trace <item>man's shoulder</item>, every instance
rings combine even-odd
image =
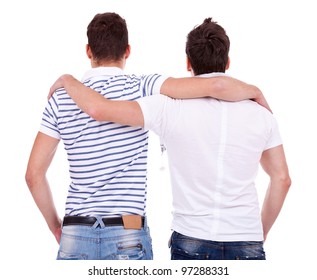
[[[255,101],[251,100],[247,99],[249,100],[245,100],[234,102],[228,102],[234,105],[232,106],[235,106],[235,104],[239,106],[245,107],[245,109],[254,110],[259,112],[260,113],[272,115],[270,111],[266,109],[266,108]]]

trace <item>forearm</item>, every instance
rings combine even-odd
[[[238,80],[231,77],[225,76],[216,76],[218,77],[204,78],[199,77],[183,78],[168,78],[163,84],[161,88],[161,93],[165,95],[169,96],[173,98],[183,98],[181,99],[189,98],[208,97],[212,97],[218,99],[229,101],[239,101],[247,99],[256,99],[262,96],[261,92],[256,86],[250,85]]]
[[[143,115],[139,106],[137,102],[129,101],[116,101],[110,100],[106,98],[92,89],[87,87],[70,75],[64,75],[60,77],[60,83],[65,89],[68,94],[74,101],[81,110],[90,116],[94,119],[98,121],[109,121],[114,122],[125,125],[138,126],[143,126]]]
[[[60,231],[61,227],[61,220],[58,215],[53,199],[47,179],[44,177],[40,178],[27,178],[27,184],[31,193],[36,204],[43,216],[50,230],[54,235],[57,239],[56,233]]]
[[[290,186],[290,180],[291,179],[287,178],[283,180],[271,181],[269,186],[263,203],[261,215],[262,217],[262,222],[264,238],[265,238],[275,222],[281,210],[283,205]]]

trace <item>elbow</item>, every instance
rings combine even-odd
[[[292,182],[291,178],[290,178],[289,174],[281,174],[278,179],[279,181],[279,185],[283,186],[283,187],[287,192],[291,186]]]
[[[45,174],[43,174],[32,168],[28,168],[25,174],[25,181],[30,191],[32,192],[35,188],[38,183],[39,182],[43,181],[44,178],[45,180]]]
[[[103,98],[103,100],[99,102],[86,107],[84,111],[86,113],[92,118],[97,121],[111,121],[110,115],[111,116],[108,100],[107,102],[107,100]]]
[[[26,183],[30,190],[31,189],[32,189],[33,184],[34,186],[35,177],[34,172],[30,172],[32,171],[28,169],[25,174],[25,181]]]
[[[89,108],[87,108],[86,113],[92,118],[97,121],[103,121],[102,116],[100,109],[99,110],[97,106],[92,106]]]
[[[290,177],[288,176],[289,177],[285,180],[285,184],[288,189],[291,187],[292,181]]]
[[[287,171],[283,173],[280,177],[280,178],[282,181],[286,188],[290,188],[290,187],[292,183],[292,181],[290,176],[288,170]]]

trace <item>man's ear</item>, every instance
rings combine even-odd
[[[195,76],[194,70],[192,68],[191,63],[188,57],[186,57],[187,71],[189,71],[191,74],[191,76]]]
[[[131,51],[131,47],[129,44],[126,49],[125,55],[125,59],[127,59],[130,55]]]
[[[186,57],[186,61],[187,71],[191,72],[192,70],[191,64],[188,57]]]
[[[228,70],[230,66],[230,57],[228,57],[227,65],[226,66],[226,70]]]
[[[86,54],[89,59],[92,59],[92,54],[89,44],[86,44]]]

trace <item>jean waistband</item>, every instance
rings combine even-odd
[[[127,216],[104,218],[100,217],[78,216],[65,216],[63,222],[63,226],[77,225],[86,226],[97,226],[100,224],[101,227],[105,227],[122,226],[127,229],[139,229],[144,227],[145,221],[145,217],[137,215],[125,215]]]

